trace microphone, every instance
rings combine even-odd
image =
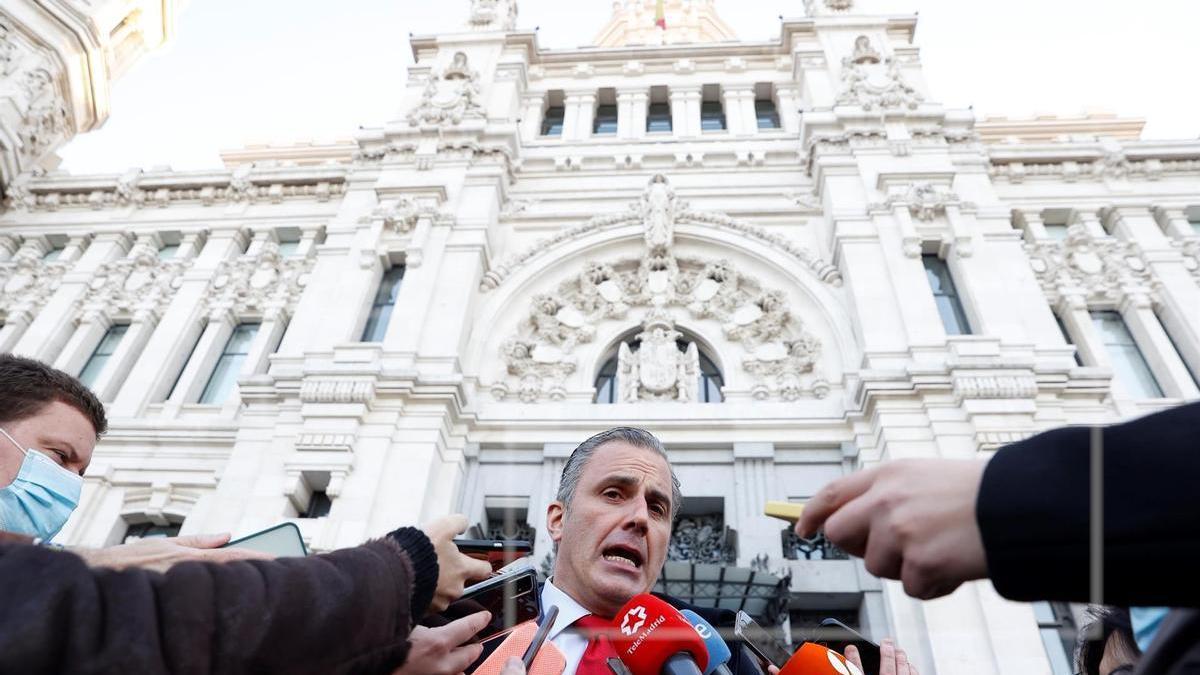
[[[695,612],[689,609],[684,609],[680,612],[693,626],[698,634],[704,642],[709,656],[709,663],[703,675],[732,675],[726,663],[730,660],[732,655],[728,646],[713,626]]]
[[[709,654],[704,642],[693,627],[675,607],[649,594],[639,594],[626,603],[615,617],[612,644],[621,660],[636,675],[702,675],[709,662]]]
[[[512,657],[521,658],[533,641],[538,630],[538,625],[533,621],[527,621],[517,626],[505,637],[503,641],[480,665],[470,672],[474,675],[499,675],[508,659]],[[552,643],[546,642],[541,646],[527,671],[529,675],[561,675],[566,667],[565,657]]]
[[[805,642],[793,655],[782,668],[779,675],[863,675],[862,671],[840,654],[816,643]]]

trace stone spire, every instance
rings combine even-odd
[[[708,43],[737,40],[735,33],[716,13],[713,0],[613,0],[613,16],[593,41],[594,45],[602,47],[646,46],[693,43]]]

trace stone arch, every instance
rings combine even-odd
[[[674,341],[680,352],[686,355],[691,352],[681,344],[696,345],[699,372],[693,373],[699,381],[693,402],[719,402],[723,400],[724,376],[725,370],[718,347],[686,325],[678,325],[674,327],[679,334]],[[620,385],[622,346],[636,341],[641,342],[641,335],[645,330],[645,324],[634,326],[618,332],[598,352],[599,358],[591,361],[593,388],[596,392],[596,403],[609,403],[622,402],[617,389]],[[611,391],[607,401],[600,400],[600,381],[606,374],[612,376]],[[713,379],[718,380],[715,392],[705,390]],[[714,393],[719,397],[717,401],[711,400]],[[605,373],[611,367],[612,373]]]

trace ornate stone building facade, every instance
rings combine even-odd
[[[798,542],[760,512],[768,499],[805,499],[829,479],[871,464],[903,457],[977,457],[1050,426],[1115,421],[1198,397],[1200,341],[1200,141],[1142,142],[1125,121],[987,122],[941,106],[923,78],[914,17],[879,14],[868,0],[806,0],[807,16],[782,21],[779,39],[759,43],[734,40],[709,0],[669,1],[665,30],[637,23],[654,16],[652,0],[622,0],[593,48],[548,50],[518,24],[515,0],[472,0],[458,31],[411,39],[414,55],[399,116],[339,147],[240,150],[227,170],[82,176],[22,173],[0,213],[0,349],[33,356],[83,376],[107,403],[113,423],[88,473],[82,505],[60,538],[97,546],[162,531],[246,533],[292,519],[316,551],[351,545],[393,527],[461,509],[488,535],[533,538],[540,560],[551,552],[542,519],[569,451],[591,433],[619,424],[644,425],[665,440],[687,497],[668,569],[668,589],[699,599],[711,593],[695,585],[724,565],[706,588],[752,600],[758,615],[797,630],[818,616],[840,616],[876,638],[894,634],[927,673],[1047,673],[1059,669],[1054,643],[1066,613],[1003,601],[988,584],[974,584],[936,602],[917,603],[823,542]]]

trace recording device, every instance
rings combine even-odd
[[[634,675],[702,675],[709,662],[708,649],[694,628],[677,609],[660,599],[648,594],[639,594],[626,603],[616,615],[613,622],[612,643],[620,659]]]
[[[768,501],[765,506],[764,511],[764,515],[784,520],[790,523],[794,524],[799,520],[804,508],[804,504],[781,501]]]
[[[488,562],[495,573],[507,565],[521,558],[531,555],[533,548],[531,543],[527,541],[487,540],[472,539],[457,539],[453,541],[460,552],[472,558]]]
[[[769,665],[777,666],[788,661],[791,656],[767,631],[760,626],[744,611],[738,611],[736,618],[734,634],[742,641],[761,659]]]
[[[308,553],[298,527],[293,523],[283,523],[225,544],[222,548],[242,548],[266,553],[278,557],[305,557]]]
[[[814,642],[806,642],[791,656],[780,670],[780,675],[863,675],[862,671],[840,654]]]
[[[833,618],[827,618],[822,620],[819,627],[811,634],[810,641],[820,644],[836,652],[844,654],[847,646],[852,645],[856,647],[862,663],[862,669],[866,675],[879,675],[881,664],[881,654],[879,646],[845,624]]]
[[[473,675],[499,675],[508,659],[515,657],[519,658],[533,650],[535,654],[526,666],[528,675],[561,675],[566,667],[565,657],[552,643],[544,642],[545,636],[553,622],[550,611],[557,613],[557,607],[552,607],[543,620],[541,626],[531,621],[523,623],[513,629],[493,651],[476,668],[466,671]],[[543,633],[542,626],[547,628],[541,639],[543,643],[536,649],[533,648],[538,642],[538,634]]]
[[[460,599],[454,602],[441,614],[450,621],[484,610],[490,611],[492,618],[484,628],[469,640],[473,642],[484,641],[509,632],[521,623],[536,621],[541,614],[540,595],[537,591],[536,572],[531,565],[526,564],[505,569],[499,574],[467,588]]]
[[[704,619],[690,609],[684,609],[680,612],[694,628],[705,644],[709,657],[709,663],[703,675],[732,675],[726,663],[730,661],[732,654],[728,646],[721,637],[716,629]]]

